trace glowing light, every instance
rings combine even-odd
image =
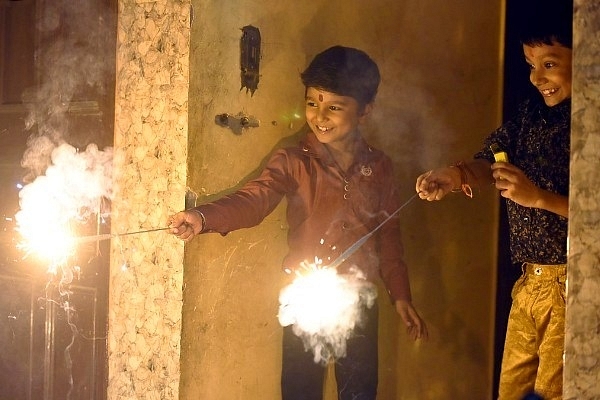
[[[333,359],[343,357],[346,353],[346,342],[351,337],[353,329],[362,322],[362,315],[365,307],[371,307],[374,303],[377,293],[376,286],[364,279],[363,275],[358,271],[342,275],[332,268],[323,267],[317,262],[305,267],[291,284],[284,288],[280,294],[279,322],[283,326],[293,325],[293,330],[296,335],[302,338],[306,346],[312,349],[315,362],[325,363]]]
[[[60,198],[53,193],[58,189],[53,187],[51,180],[44,176],[38,178],[31,184],[24,187],[20,193],[20,202],[21,210],[15,215],[18,225],[17,229],[21,235],[23,240],[18,246],[28,254],[33,254],[50,263],[52,268],[63,263],[72,253],[74,243],[68,225]]]
[[[27,256],[32,254],[49,264],[49,272],[55,273],[57,266],[63,265],[74,252],[75,242],[73,235],[69,232],[67,228],[62,229],[58,226],[33,229],[29,225],[26,229],[23,225],[20,230],[21,235],[26,239],[17,246],[25,252]]]
[[[86,222],[87,218],[98,210],[101,198],[111,198],[112,158],[112,150],[101,151],[93,144],[89,145],[85,152],[79,152],[73,147],[67,144],[63,144],[52,151],[52,164],[46,169],[46,174],[38,177],[31,183],[24,186],[19,192],[20,209],[15,216],[18,231],[22,238],[19,248],[26,252],[26,256],[33,255],[48,263],[51,272],[56,272],[57,266],[63,265],[74,254],[76,243],[71,227],[80,222]]]

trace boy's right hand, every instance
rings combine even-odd
[[[201,232],[203,228],[203,223],[201,215],[197,212],[190,210],[185,210],[177,213],[169,218],[170,233],[185,241],[188,241]]]
[[[428,171],[417,178],[417,179],[415,188],[420,198],[430,201],[440,200],[455,189],[460,187],[461,178],[458,169],[454,167],[444,167]]]

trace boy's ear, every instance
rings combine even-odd
[[[361,123],[362,123],[371,112],[374,106],[372,102],[367,104],[362,108],[361,114],[360,112],[359,119]]]

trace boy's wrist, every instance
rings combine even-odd
[[[459,169],[454,165],[451,165],[447,167],[451,176],[452,184],[452,192],[461,192],[461,174]]]
[[[206,225],[206,219],[204,215],[200,210],[196,208],[189,209],[198,215],[200,219],[200,230],[195,234],[199,234],[203,232],[204,232]]]
[[[467,196],[471,198],[473,197],[473,191],[471,186],[469,183],[469,174],[474,175],[466,163],[462,161],[459,161],[454,164],[450,166],[450,169],[458,172],[458,187],[454,183],[452,192],[463,192]]]

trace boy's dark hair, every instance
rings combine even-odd
[[[374,101],[380,81],[380,74],[377,64],[363,51],[353,48],[338,46],[333,46],[316,55],[307,68],[301,74],[301,79],[306,88],[311,87],[317,88],[343,96],[353,97],[362,106]]]
[[[523,17],[521,31],[519,36],[521,44],[532,46],[560,44],[565,47],[572,48],[573,4],[573,0],[530,0],[530,5],[528,10]]]

